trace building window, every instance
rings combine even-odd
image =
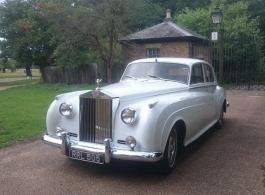
[[[154,48],[150,48],[152,49],[147,49],[147,58],[153,58],[160,57],[160,49]]]

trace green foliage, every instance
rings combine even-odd
[[[178,13],[182,12],[186,8],[193,9],[200,8],[204,8],[204,7],[209,5],[211,2],[211,0],[195,0],[197,1],[191,0],[177,0],[179,1],[174,1],[176,2],[175,6],[176,10],[176,13]]]
[[[252,19],[256,19],[257,18],[259,22],[259,27],[263,33],[264,31],[265,33],[265,1],[263,0],[241,0],[249,4],[248,9],[250,16]],[[235,3],[239,0],[227,0],[228,3]]]
[[[157,24],[162,22],[164,20],[166,11],[160,4],[159,2],[137,0],[135,1],[129,1],[128,9],[126,13],[125,18],[126,28],[124,32],[119,32],[124,34],[122,35],[126,35],[130,32],[133,32],[138,31]]]
[[[0,7],[0,37],[5,38],[0,41],[0,48],[2,52],[0,56],[3,60],[12,59],[16,60],[19,64],[24,65],[30,65],[34,63],[40,66],[48,65],[50,56],[53,50],[54,46],[51,42],[52,31],[50,27],[50,24],[43,20],[41,15],[38,10],[36,6],[36,1],[12,0],[6,0]]]
[[[9,69],[12,71],[16,71],[14,70],[18,67],[18,63],[14,60],[9,60],[5,61],[7,60],[1,60],[0,58],[0,68]]]
[[[88,0],[84,1],[80,0],[73,3],[70,1],[60,2],[62,1],[44,1],[38,6],[45,17],[48,21],[54,24],[54,27],[57,34],[54,34],[53,39],[58,43],[58,47],[54,51],[53,56],[56,64],[62,66],[67,65],[78,66],[87,64],[93,62],[104,63],[108,71],[108,83],[112,82],[112,70],[115,62],[119,62],[121,58],[121,47],[118,43],[118,38],[138,29],[146,27],[162,21],[160,17],[165,14],[165,13],[159,5],[154,3],[152,4],[139,0],[132,1],[130,0],[113,0],[107,1],[103,0],[99,1],[95,0]]]
[[[55,64],[59,66],[81,66],[96,62],[100,62],[100,60],[97,54],[94,50],[88,48],[83,50],[74,48],[71,43],[65,42],[64,42],[57,47],[53,54],[53,58],[55,59]]]
[[[214,10],[215,5],[219,3],[221,11],[223,12],[223,22],[226,35],[232,38],[237,38],[250,35],[255,36],[261,36],[261,33],[259,29],[259,23],[257,19],[252,19],[249,14],[248,9],[248,4],[242,1],[238,1],[235,3],[229,4],[224,0],[217,1],[213,1],[210,5],[203,8],[197,8],[193,10],[187,7],[182,13],[175,15],[175,20],[178,24],[182,25],[187,28],[199,33],[203,32],[207,32],[209,27],[207,24],[211,24],[210,17],[211,12]]]
[[[209,24],[210,10],[206,10],[205,8],[198,8],[194,10],[191,9],[186,7],[180,14],[174,16],[174,19],[176,23],[193,31],[198,33],[205,34],[207,31],[209,27]]]
[[[53,23],[58,34],[55,34],[54,38],[59,44],[53,55],[56,59],[56,64],[61,65],[72,65],[76,66],[80,65],[84,65],[90,62],[104,61],[108,68],[112,68],[116,58],[120,55],[119,47],[117,42],[118,30],[122,28],[122,16],[124,13],[123,8],[125,1],[116,0],[110,1],[97,1],[91,0],[89,1],[79,1],[71,6],[69,3],[63,4],[54,1],[54,3],[47,2],[42,4],[40,7],[46,17],[46,19]]]
[[[178,13],[180,12],[186,8],[194,9],[197,8],[202,8],[210,4],[211,2],[211,0],[195,0],[197,1],[191,0],[156,0],[149,0],[146,2],[154,3],[158,4],[161,8],[165,9],[163,10],[169,9],[171,10],[173,14]]]

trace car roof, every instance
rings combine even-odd
[[[157,62],[174,63],[184,64],[189,65],[193,65],[191,64],[202,62],[200,63],[205,63],[209,64],[208,63],[202,60],[190,58],[144,58],[146,59],[142,59],[136,60],[130,63],[129,64],[145,62],[156,62],[157,59]]]

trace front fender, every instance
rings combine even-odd
[[[185,121],[181,114],[185,112],[182,107],[183,105],[188,107],[188,102],[187,100],[191,98],[188,93],[178,93],[178,97],[176,94],[169,94],[161,96],[156,96],[152,98],[149,98],[136,101],[120,102],[120,104],[116,114],[115,120],[114,143],[117,143],[118,140],[125,140],[127,136],[131,136],[135,137],[137,141],[137,145],[135,149],[141,151],[159,151],[163,152],[170,131],[177,120],[181,120]],[[138,115],[137,121],[133,125],[128,125],[122,122],[121,117],[121,113],[126,107],[130,107],[135,109]],[[152,103],[153,107],[149,105]],[[124,147],[128,147],[125,144]]]
[[[77,133],[79,129],[79,96],[84,93],[88,92],[87,90],[85,91],[80,91],[63,94],[56,96],[54,101],[51,104],[47,112],[46,119],[46,123],[47,131],[49,135],[55,135],[56,133],[56,127],[59,126],[63,129],[68,132]],[[59,107],[62,103],[67,101],[73,105],[73,114],[69,117],[65,117],[61,115],[59,111]]]
[[[158,119],[157,122],[156,134],[161,136],[159,136],[161,140],[156,140],[159,141],[161,150],[164,151],[167,141],[170,132],[178,120],[179,121],[183,121],[185,125],[187,122],[188,124],[188,119],[192,117],[193,114],[194,116],[194,108],[190,103],[191,96],[186,96],[184,99],[184,97],[180,99],[177,101],[172,101],[165,107],[164,108],[160,114]],[[167,102],[169,101],[164,101]]]

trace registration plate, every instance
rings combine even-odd
[[[83,161],[91,162],[93,163],[104,164],[104,155],[102,154],[93,153],[87,152],[76,150],[69,149],[69,158],[70,158]]]

